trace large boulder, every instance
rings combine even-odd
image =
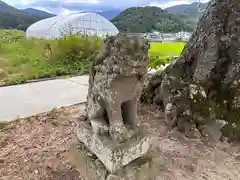
[[[239,0],[211,0],[205,10],[205,12],[201,18],[195,31],[189,41],[184,48],[181,55],[174,63],[170,65],[162,72],[157,73],[152,76],[146,85],[144,93],[141,101],[153,103],[163,106],[165,111],[165,119],[170,127],[176,126],[188,135],[195,135],[200,132],[203,135],[209,134],[206,131],[208,126],[217,120],[225,120],[227,123],[223,129],[224,134],[231,138],[240,140],[240,49],[240,5]],[[219,125],[220,129],[224,125]]]

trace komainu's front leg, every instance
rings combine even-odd
[[[138,104],[141,94],[141,88],[139,88],[132,99],[123,103],[122,106],[122,111],[123,119],[125,123],[125,124],[130,125],[133,129],[137,128],[137,127],[140,123],[139,118],[138,120],[137,109]]]
[[[133,99],[123,103],[122,106],[122,111],[123,117],[125,124],[129,125],[130,126],[134,129],[140,124],[140,122],[137,115],[137,105],[138,105],[136,100],[135,98]]]
[[[104,116],[105,110],[103,106],[98,102],[94,102],[87,108],[89,108],[88,113],[88,117],[90,121],[92,128],[93,132],[97,134],[102,135],[107,134],[109,130],[108,124]]]
[[[122,116],[121,108],[121,104],[116,102],[110,101],[106,107],[107,112],[110,126],[109,129],[109,134],[111,135],[112,139],[119,143],[121,143],[130,138],[131,138],[132,135],[131,135],[126,127],[125,128],[124,122]]]

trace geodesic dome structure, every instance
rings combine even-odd
[[[26,32],[26,36],[27,38],[31,37],[42,38],[56,38],[61,37],[66,34],[76,34],[76,33],[80,34],[93,36],[94,35],[101,37],[109,36],[118,34],[118,29],[108,20],[100,15],[96,13],[84,12],[86,13],[73,13],[66,15],[61,15],[41,20],[33,24],[28,28]]]

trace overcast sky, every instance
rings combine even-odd
[[[16,7],[21,8],[31,7],[48,11],[55,13],[61,13],[61,11],[79,11],[80,9],[85,10],[104,10],[113,8],[117,8],[122,9],[133,6],[146,6],[148,5],[153,6],[157,6],[163,8],[169,7],[174,5],[183,4],[189,4],[193,2],[198,2],[198,0],[1,0],[11,5]],[[199,0],[204,3],[210,0]]]

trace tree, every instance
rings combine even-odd
[[[151,77],[142,98],[144,102],[151,102],[164,107],[165,115],[165,120],[171,128],[175,126],[189,135],[193,132],[199,132],[203,135],[207,134],[205,126],[217,119],[221,119],[227,121],[228,125],[224,127],[223,132],[227,136],[236,140],[240,140],[240,52],[239,54],[240,45],[239,41],[240,35],[240,5],[239,0],[212,0],[209,3],[202,17],[201,17],[196,29],[189,41],[184,48],[181,55],[176,62],[167,67],[163,72],[158,72]]]
[[[184,24],[184,20],[189,18],[187,15],[179,17],[179,15],[170,14],[160,8],[156,7],[131,7],[122,12],[111,20],[112,23],[115,24],[118,29],[123,32],[130,32],[141,33],[150,32],[153,30],[158,30],[164,32],[178,32],[184,28],[185,26],[187,31],[192,31],[195,24],[194,22],[189,22],[188,20],[188,24]]]

